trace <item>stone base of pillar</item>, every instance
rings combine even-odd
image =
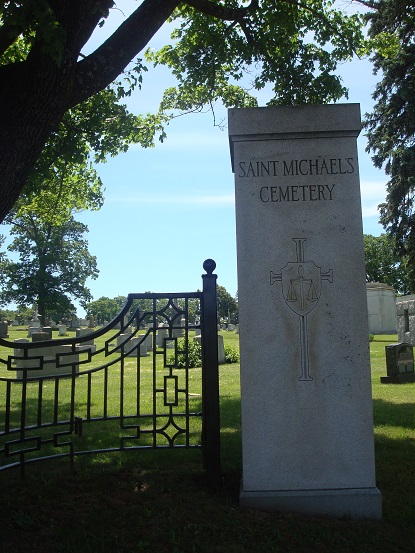
[[[244,491],[242,483],[240,494],[240,502],[241,506],[251,509],[289,513],[293,513],[311,516],[326,516],[334,518],[341,518],[345,517],[359,520],[363,519],[382,520],[382,503],[380,491],[376,488],[365,488],[330,490],[307,490],[285,491]]]

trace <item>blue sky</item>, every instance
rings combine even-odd
[[[234,295],[237,289],[235,224],[233,178],[230,161],[227,128],[223,130],[213,125],[212,113],[186,115],[176,119],[167,128],[167,140],[153,149],[143,149],[137,146],[97,167],[106,189],[104,205],[100,211],[80,213],[77,218],[89,226],[88,242],[91,254],[96,255],[100,272],[98,280],[88,282],[95,300],[103,296],[113,297],[134,292],[192,291],[201,287],[202,262],[207,258],[213,258],[217,264],[218,283]],[[365,153],[365,140],[363,136],[358,139],[360,166],[364,233],[378,235],[383,231],[378,222],[377,206],[385,197],[385,175],[374,168],[369,155]],[[341,67],[340,73],[349,91],[349,99],[344,101],[361,103],[362,114],[371,109],[371,95],[376,81],[369,62],[356,60]],[[163,90],[173,82],[165,68],[157,68],[144,75],[143,89],[136,92],[128,103],[130,110],[136,113],[145,113],[156,109]],[[115,12],[99,34],[110,33],[112,24],[118,24],[123,18],[122,12]],[[152,44],[157,47],[165,43],[168,33],[163,28]],[[215,119],[226,121],[226,110],[218,106]],[[130,0],[118,3],[126,7],[138,5]],[[99,36],[91,40],[90,49],[100,40]]]

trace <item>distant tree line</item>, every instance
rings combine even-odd
[[[88,314],[94,316],[95,320],[101,323],[105,321],[109,321],[116,317],[128,300],[126,296],[117,296],[113,298],[103,296],[95,301],[88,302],[85,307]],[[238,305],[236,299],[222,286],[217,286],[218,320],[228,321],[228,317],[230,317],[230,322],[238,322]],[[153,304],[151,299],[140,299],[134,301],[130,311],[132,313],[139,309],[140,315],[147,312],[152,314],[153,308]],[[200,305],[197,299],[190,298],[188,301],[188,311],[191,322],[194,322],[200,318]],[[184,300],[179,298],[178,305],[180,308],[184,308]],[[160,301],[156,308],[159,309],[163,307],[165,302]],[[144,292],[149,294],[152,292]]]

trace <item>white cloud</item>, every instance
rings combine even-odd
[[[369,217],[379,217],[379,215],[378,204],[374,204],[372,205],[363,205],[362,208],[362,215],[364,218]]]
[[[361,179],[361,192],[362,202],[371,201],[376,201],[379,203],[385,200],[386,193],[386,176],[384,180],[369,180]]]
[[[361,193],[362,213],[363,217],[379,217],[378,205],[384,201],[386,196],[386,177],[385,180],[361,180]]]

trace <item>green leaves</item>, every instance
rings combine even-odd
[[[413,292],[415,284],[411,278],[408,263],[408,259],[399,255],[394,248],[394,241],[392,236],[387,234],[381,234],[380,236],[364,235],[364,246],[366,270],[366,278],[367,282],[376,282],[385,283],[394,287],[398,294],[407,294]]]
[[[407,256],[409,270],[412,282],[415,282],[415,214],[414,209],[415,177],[415,28],[415,6],[413,2],[404,1],[381,0],[373,3],[374,10],[366,17],[370,24],[369,33],[371,40],[379,45],[373,56],[375,72],[380,72],[381,78],[375,89],[373,96],[375,103],[373,111],[365,116],[365,126],[367,130],[368,144],[367,150],[373,153],[373,160],[376,167],[383,168],[390,179],[387,185],[387,195],[384,203],[380,205],[380,221],[384,227],[394,240],[394,247],[400,255]]]
[[[116,298],[111,299],[103,296],[98,299],[88,303],[85,307],[89,315],[93,315],[95,319],[102,324],[104,320],[109,321],[115,317],[121,310],[126,301],[126,297],[124,297],[124,300],[121,305]]]
[[[88,250],[88,243],[82,236],[87,230],[86,225],[78,222],[71,217],[60,225],[54,224],[35,214],[22,214],[15,218],[11,233],[14,238],[7,250],[18,253],[18,261],[9,261],[4,268],[4,282],[1,298],[4,303],[14,302],[20,305],[29,306],[38,301],[40,314],[61,318],[65,315],[74,311],[72,300],[77,298],[83,306],[91,299],[91,294],[86,284],[88,278],[96,279],[98,275],[96,257],[91,255]]]
[[[227,320],[230,314],[233,322],[237,321],[238,317],[238,306],[237,302],[226,289],[225,287],[218,285],[217,290],[218,318]]]
[[[193,110],[220,100],[227,106],[233,105],[239,107],[256,105],[252,90],[260,90],[267,86],[273,91],[269,104],[323,103],[336,100],[347,93],[340,78],[333,74],[338,62],[350,59],[364,43],[361,29],[363,20],[360,14],[346,15],[332,8],[330,2],[320,1],[308,1],[297,3],[263,0],[258,3],[258,9],[247,13],[243,19],[228,21],[220,18],[208,17],[194,8],[184,5],[174,13],[174,22],[179,24],[172,34],[173,43],[162,48],[157,52],[146,51],[146,60],[156,65],[161,64],[168,66],[178,81],[178,85],[174,91],[170,89],[163,98],[161,109]],[[241,8],[245,2],[226,2],[226,8]]]
[[[57,147],[63,164],[77,164],[80,171],[88,172],[88,162],[102,162],[107,157],[126,150],[132,141],[148,148],[165,139],[165,129],[172,117],[184,112],[212,108],[219,101],[227,107],[257,106],[256,94],[266,90],[269,104],[325,103],[337,100],[348,93],[336,71],[338,63],[348,60],[367,45],[361,30],[363,19],[358,13],[345,14],[330,0],[189,0],[181,2],[174,0],[143,0],[116,30],[93,52],[85,56],[83,50],[94,29],[102,25],[103,19],[111,18],[112,0],[55,1],[35,0],[28,2],[14,0],[0,5],[0,98],[3,135],[0,150],[0,166],[2,170],[0,217],[5,217],[32,170],[25,193],[30,195],[45,186],[48,168]],[[140,89],[146,68],[140,58],[133,62],[167,20],[174,26],[171,41],[157,52],[146,51],[146,62],[169,67],[178,84],[164,93],[158,112],[136,116],[129,113],[120,101]],[[33,171],[39,153],[47,140],[46,150]],[[384,51],[393,51],[392,44],[384,44]],[[123,75],[122,80],[114,82],[118,75]]]
[[[0,16],[2,24],[0,32],[0,54],[8,53],[1,61],[17,61],[24,58],[34,45],[41,45],[40,49],[50,57],[57,64],[61,63],[63,55],[66,33],[58,21],[49,1],[45,0],[32,0],[28,2],[11,1],[2,3],[0,7]],[[20,49],[16,48],[15,40],[19,40],[17,44]]]

